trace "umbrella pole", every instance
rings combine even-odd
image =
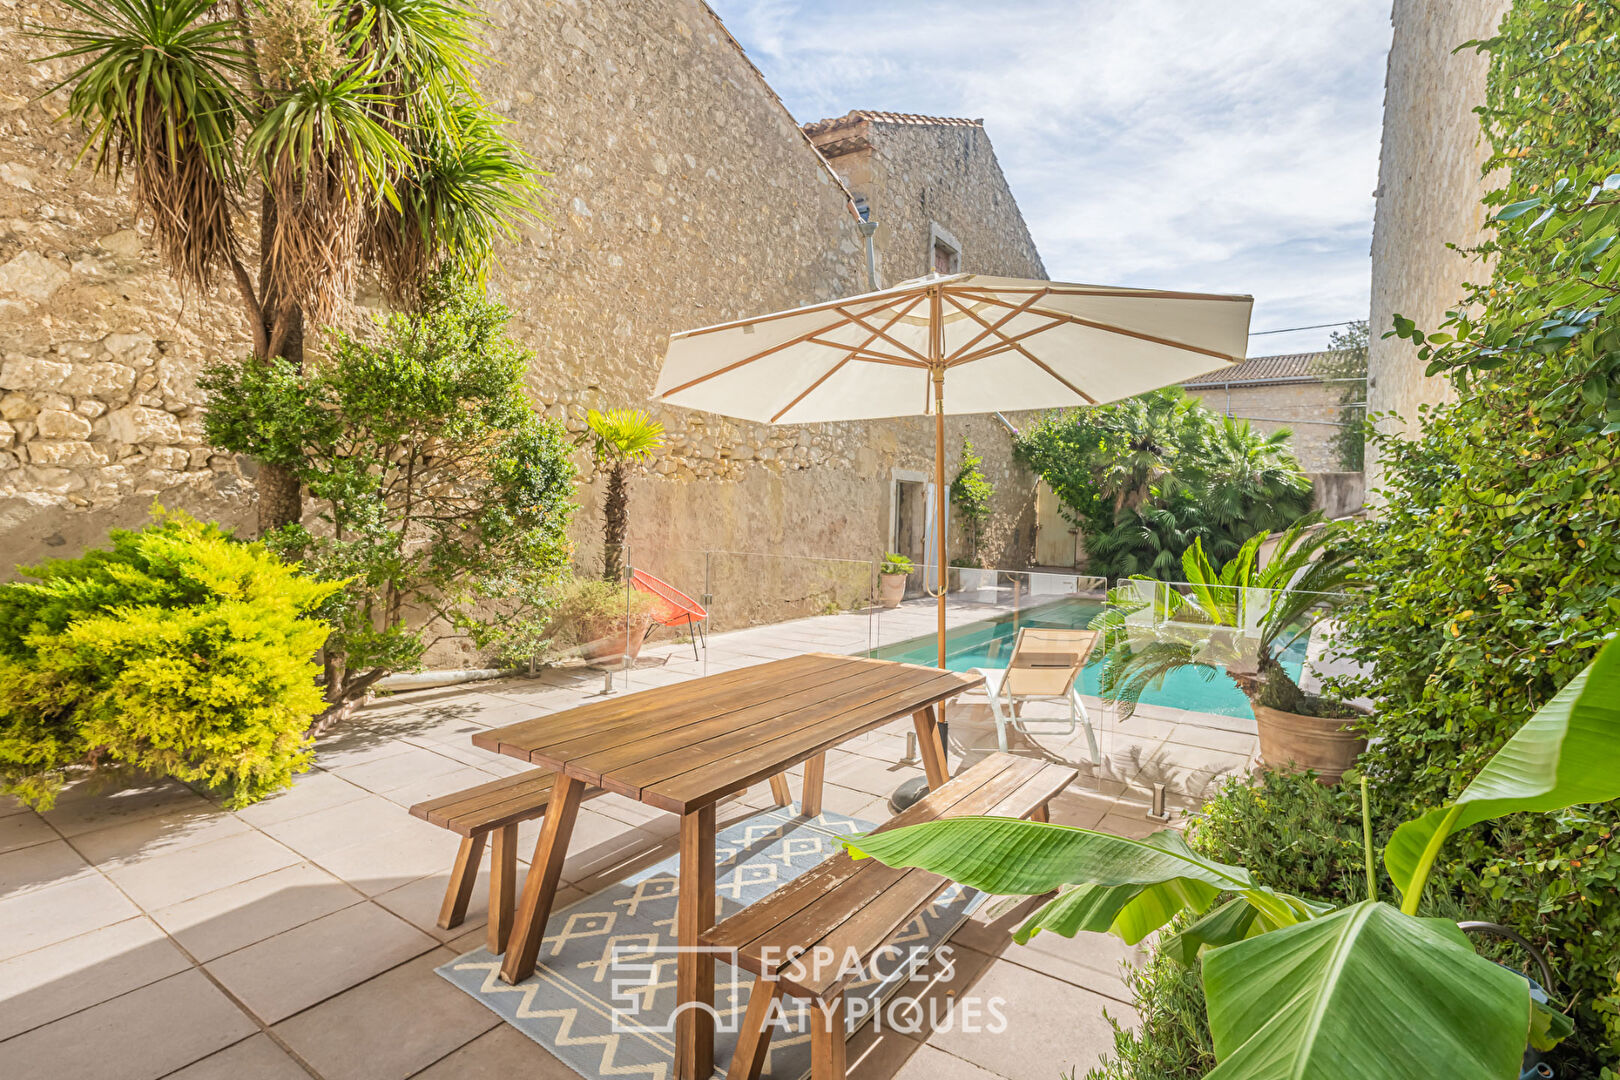
[[[944,433],[944,367],[935,367],[933,374],[935,397],[935,456],[937,588],[937,666],[943,670],[946,666],[946,597],[948,588],[946,548],[946,496],[944,460],[945,456]]]

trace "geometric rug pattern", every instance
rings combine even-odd
[[[438,967],[437,972],[589,1079],[630,1077],[639,1080],[669,1080],[673,1070],[678,855],[673,855],[550,917],[533,977],[513,987],[499,981],[500,958],[481,948]],[[874,824],[829,812],[805,819],[791,806],[761,812],[718,831],[716,839],[718,919],[726,918],[842,849],[837,839],[872,830]],[[953,885],[894,938],[889,949],[846,990],[851,1032],[859,1028],[925,964],[930,953],[970,915],[981,896]],[[716,1074],[723,1076],[734,1051],[754,976],[716,957]],[[788,1019],[772,1040],[764,1075],[772,1080],[803,1080],[810,1068],[807,1018],[798,1002],[783,1000]]]

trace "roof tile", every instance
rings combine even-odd
[[[1321,377],[1314,369],[1316,359],[1324,354],[1317,352],[1310,352],[1256,357],[1249,358],[1236,365],[1184,381],[1181,386],[1220,386],[1233,383],[1318,381]]]

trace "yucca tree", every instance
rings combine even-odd
[[[587,413],[587,429],[581,440],[588,443],[598,465],[607,474],[607,490],[604,509],[604,580],[617,581],[623,574],[623,546],[627,529],[628,507],[627,475],[631,467],[647,460],[664,445],[664,427],[642,410],[612,409],[603,412],[592,409]]]
[[[248,318],[252,363],[303,366],[306,323],[324,321],[351,292],[357,270],[375,271],[392,301],[409,306],[426,274],[445,262],[476,270],[489,259],[495,242],[537,213],[538,176],[479,95],[474,75],[480,14],[459,0],[128,0],[62,0],[78,17],[71,25],[36,28],[64,48],[45,58],[77,64],[50,90],[67,92],[65,117],[80,124],[93,171],[129,181],[135,213],[151,220],[161,259],[182,284],[203,291],[233,287]],[[301,490],[287,463],[266,456],[257,479],[261,531],[298,520]]]

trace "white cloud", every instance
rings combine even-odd
[[[1059,279],[1247,292],[1256,295],[1256,330],[1365,317],[1385,58],[1390,36],[1388,0],[1265,0],[1116,2],[863,0],[711,0],[797,118],[805,122],[863,108],[982,118],[1051,275]],[[1328,331],[1256,339],[1255,354],[1320,346]]]

